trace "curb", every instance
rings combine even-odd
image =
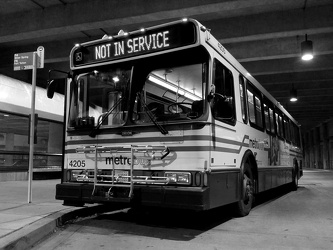
[[[112,209],[110,206],[102,205],[98,205],[90,207],[85,207],[80,209],[76,209],[69,212],[57,212],[47,216],[6,236],[1,239],[0,250],[22,250],[30,248],[39,241],[54,232],[56,228],[65,224],[69,221],[75,219],[79,217],[87,217],[97,213],[102,213],[110,211]]]

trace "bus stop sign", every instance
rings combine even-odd
[[[24,53],[14,54],[14,71],[24,70],[33,69],[33,53],[35,52],[28,52]]]
[[[14,71],[26,70],[33,69],[33,53],[37,53],[37,63],[36,68],[44,68],[44,48],[43,46],[39,46],[37,50],[37,52],[32,52],[20,53],[14,54]]]

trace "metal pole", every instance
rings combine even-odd
[[[37,53],[33,51],[33,61],[32,78],[32,82],[31,103],[31,109],[30,130],[30,143],[29,158],[29,162],[28,183],[28,203],[31,203],[32,199],[32,189],[33,169],[33,165],[34,145],[34,141],[35,113],[35,102],[36,82],[37,61]]]

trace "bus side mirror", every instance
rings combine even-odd
[[[51,74],[52,72],[56,72],[64,74],[66,74],[68,79],[72,77],[70,73],[71,72],[67,72],[60,70],[52,69],[47,73],[49,74],[47,84],[46,91],[47,89],[47,97],[51,99],[53,98],[57,83],[58,82],[51,78]],[[56,80],[58,80],[57,78]],[[59,80],[61,80],[60,78]]]
[[[47,97],[51,99],[53,98],[55,90],[56,82],[55,84],[54,80],[49,80],[47,83],[47,87],[46,89],[47,93]]]

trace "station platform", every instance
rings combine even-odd
[[[14,181],[0,182],[0,249],[16,249],[20,250],[29,249],[39,241],[56,230],[56,228],[64,223],[79,217],[92,215],[99,212],[105,212],[107,208],[101,205],[89,205],[82,207],[73,207],[63,206],[61,201],[55,199],[55,185],[61,182],[58,178],[52,180],[34,180],[32,183],[32,194],[31,203],[28,203],[28,181]]]

